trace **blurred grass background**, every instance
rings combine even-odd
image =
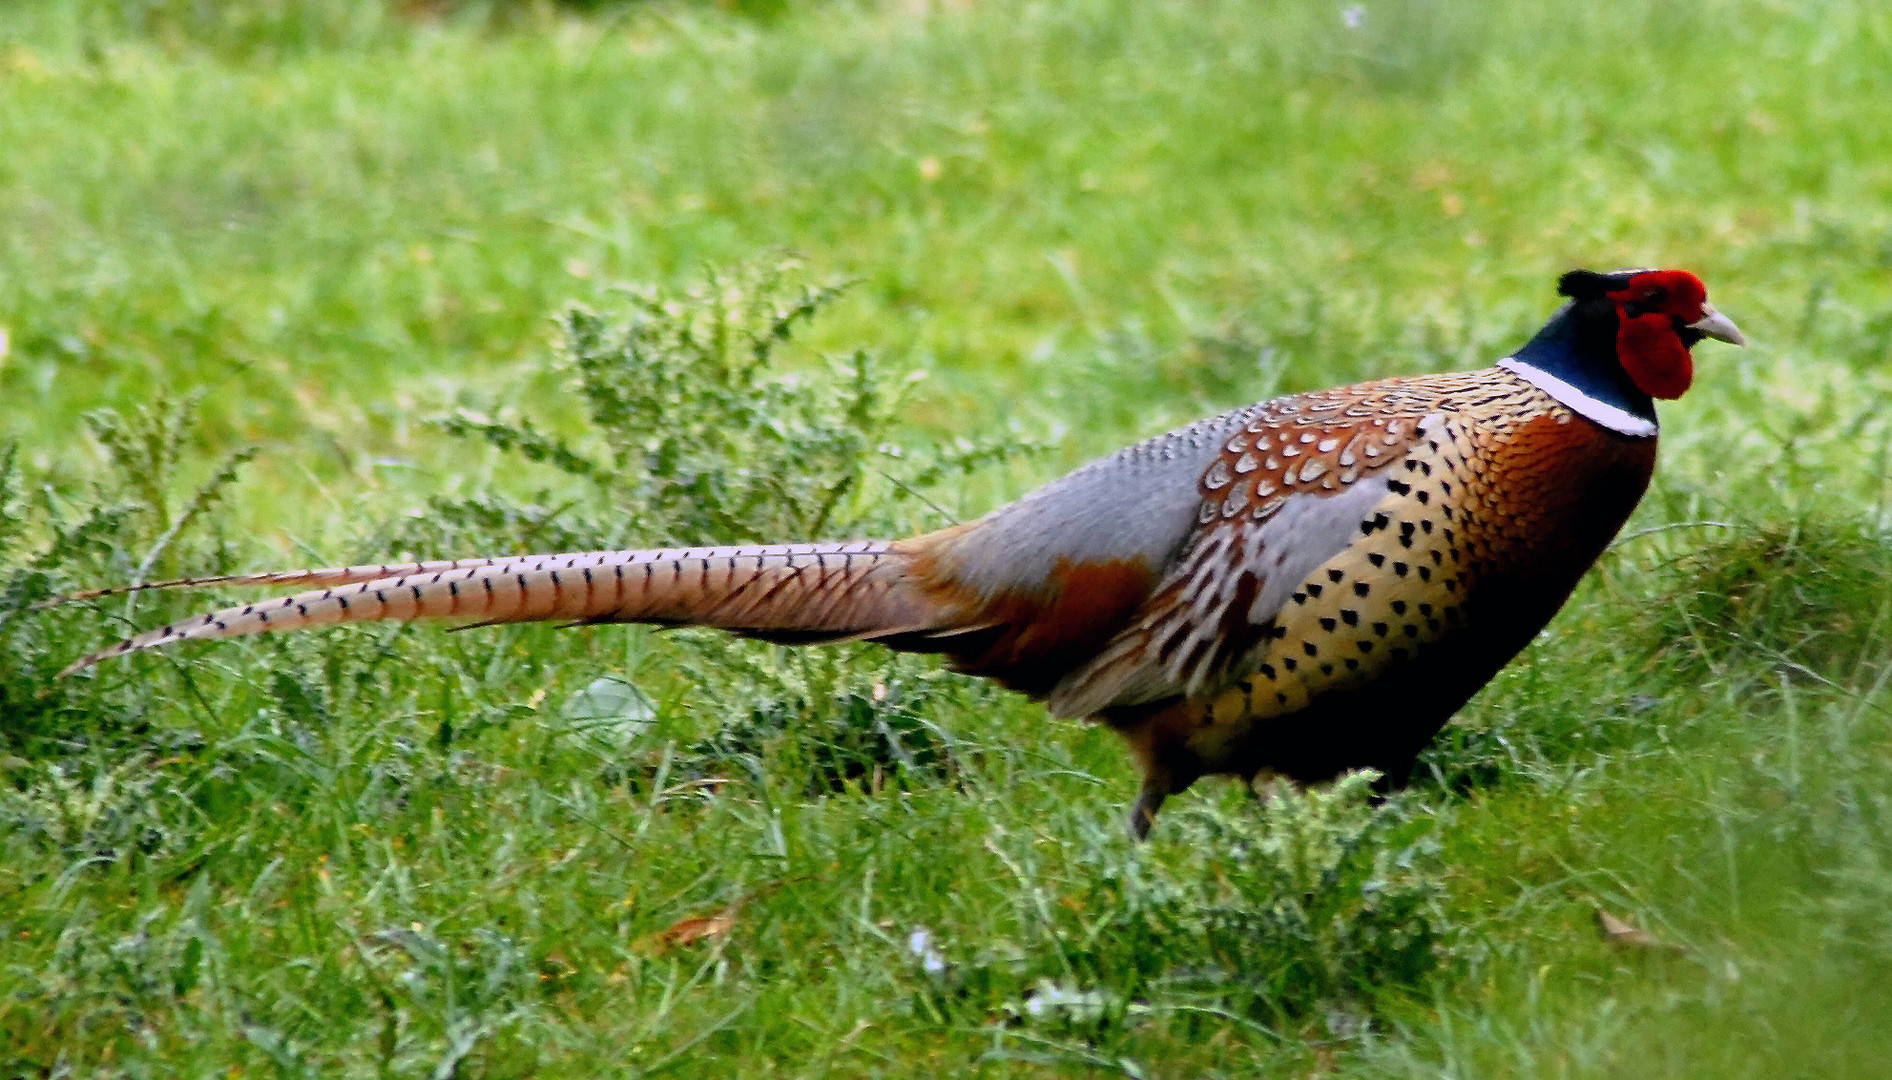
[[[1606,7],[1442,1],[578,4],[14,0],[0,10],[0,381],[15,467],[8,512],[0,1036],[19,1075],[261,1073],[492,1075],[733,1071],[826,1074],[1872,1075],[1892,1039],[1892,786],[1888,354],[1892,352],[1892,11],[1868,0],[1638,0]],[[1354,899],[1289,918],[1240,852],[1298,850],[1221,788],[1191,798],[1172,833],[1133,853],[1115,837],[1128,774],[1108,734],[1048,724],[1034,707],[868,651],[823,660],[624,630],[353,633],[140,658],[66,685],[49,672],[122,629],[126,607],[33,614],[24,603],[151,564],[153,574],[381,558],[427,543],[518,548],[558,525],[592,536],[634,505],[432,422],[457,410],[585,438],[552,320],[570,300],[611,310],[619,283],[653,283],[679,298],[710,269],[774,260],[791,250],[813,278],[855,281],[779,354],[780,371],[819,384],[827,357],[866,349],[893,379],[919,372],[892,438],[920,457],[1039,439],[1049,443],[895,505],[861,496],[833,525],[892,530],[967,518],[1087,457],[1227,405],[1357,378],[1488,364],[1541,321],[1566,267],[1687,266],[1755,344],[1701,350],[1696,390],[1664,408],[1664,463],[1644,509],[1565,614],[1441,742],[1429,782],[1364,822],[1319,802],[1279,813],[1350,850],[1306,896]],[[837,771],[821,740],[868,715],[953,765]],[[1376,888],[1419,904],[1436,964],[1374,943],[1406,925],[1368,902]],[[247,446],[256,457],[167,543],[187,495]],[[1598,942],[1597,906],[1647,927],[1673,949]],[[196,421],[165,426],[137,408],[196,394]],[[731,911],[729,927],[673,948],[664,929]],[[605,725],[589,724],[604,676],[631,678]],[[621,520],[630,540],[676,522]],[[1223,918],[1274,919],[1229,938]]]

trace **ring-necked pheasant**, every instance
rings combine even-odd
[[[532,620],[705,625],[780,644],[872,640],[896,649],[943,653],[957,667],[1043,700],[1052,714],[1107,722],[1127,739],[1145,774],[1129,823],[1141,838],[1166,797],[1210,773],[1316,782],[1356,768],[1379,769],[1388,785],[1404,784],[1422,747],[1551,617],[1639,502],[1656,460],[1656,398],[1678,398],[1692,382],[1691,346],[1706,336],[1742,345],[1736,325],[1709,306],[1702,282],[1683,270],[1565,273],[1558,290],[1570,300],[1521,350],[1484,371],[1399,378],[1282,397],[1202,421],[1101,459],[974,522],[904,540],[590,553],[430,562],[215,577],[140,586],[307,585],[314,591],[221,611],[146,632],[75,662],[68,673],[107,657],[179,641],[353,621],[441,617],[479,624]]]

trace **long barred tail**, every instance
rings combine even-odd
[[[224,585],[305,585],[323,588],[219,611],[146,631],[73,662],[60,675],[68,675],[109,657],[192,639],[213,639],[347,622],[443,618],[478,625],[547,619],[578,624],[628,622],[716,627],[767,640],[802,643],[950,631],[952,622],[910,573],[911,555],[884,540],[842,543],[601,552],[320,569],[189,579],[78,594],[76,600],[142,589]]]

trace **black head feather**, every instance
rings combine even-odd
[[[1581,301],[1596,299],[1610,291],[1608,276],[1591,271],[1579,269],[1562,274],[1558,282],[1558,294]]]
[[[1561,276],[1558,283],[1558,293],[1580,302],[1599,299],[1609,293],[1624,289],[1635,275],[1645,272],[1644,268],[1632,268],[1606,273],[1601,273],[1581,269],[1569,271]]]

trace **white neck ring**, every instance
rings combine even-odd
[[[1648,438],[1658,434],[1659,425],[1653,420],[1638,416],[1619,407],[1591,396],[1574,385],[1514,357],[1508,357],[1496,363],[1499,368],[1509,371],[1547,393],[1572,411],[1614,431],[1634,437]]]

